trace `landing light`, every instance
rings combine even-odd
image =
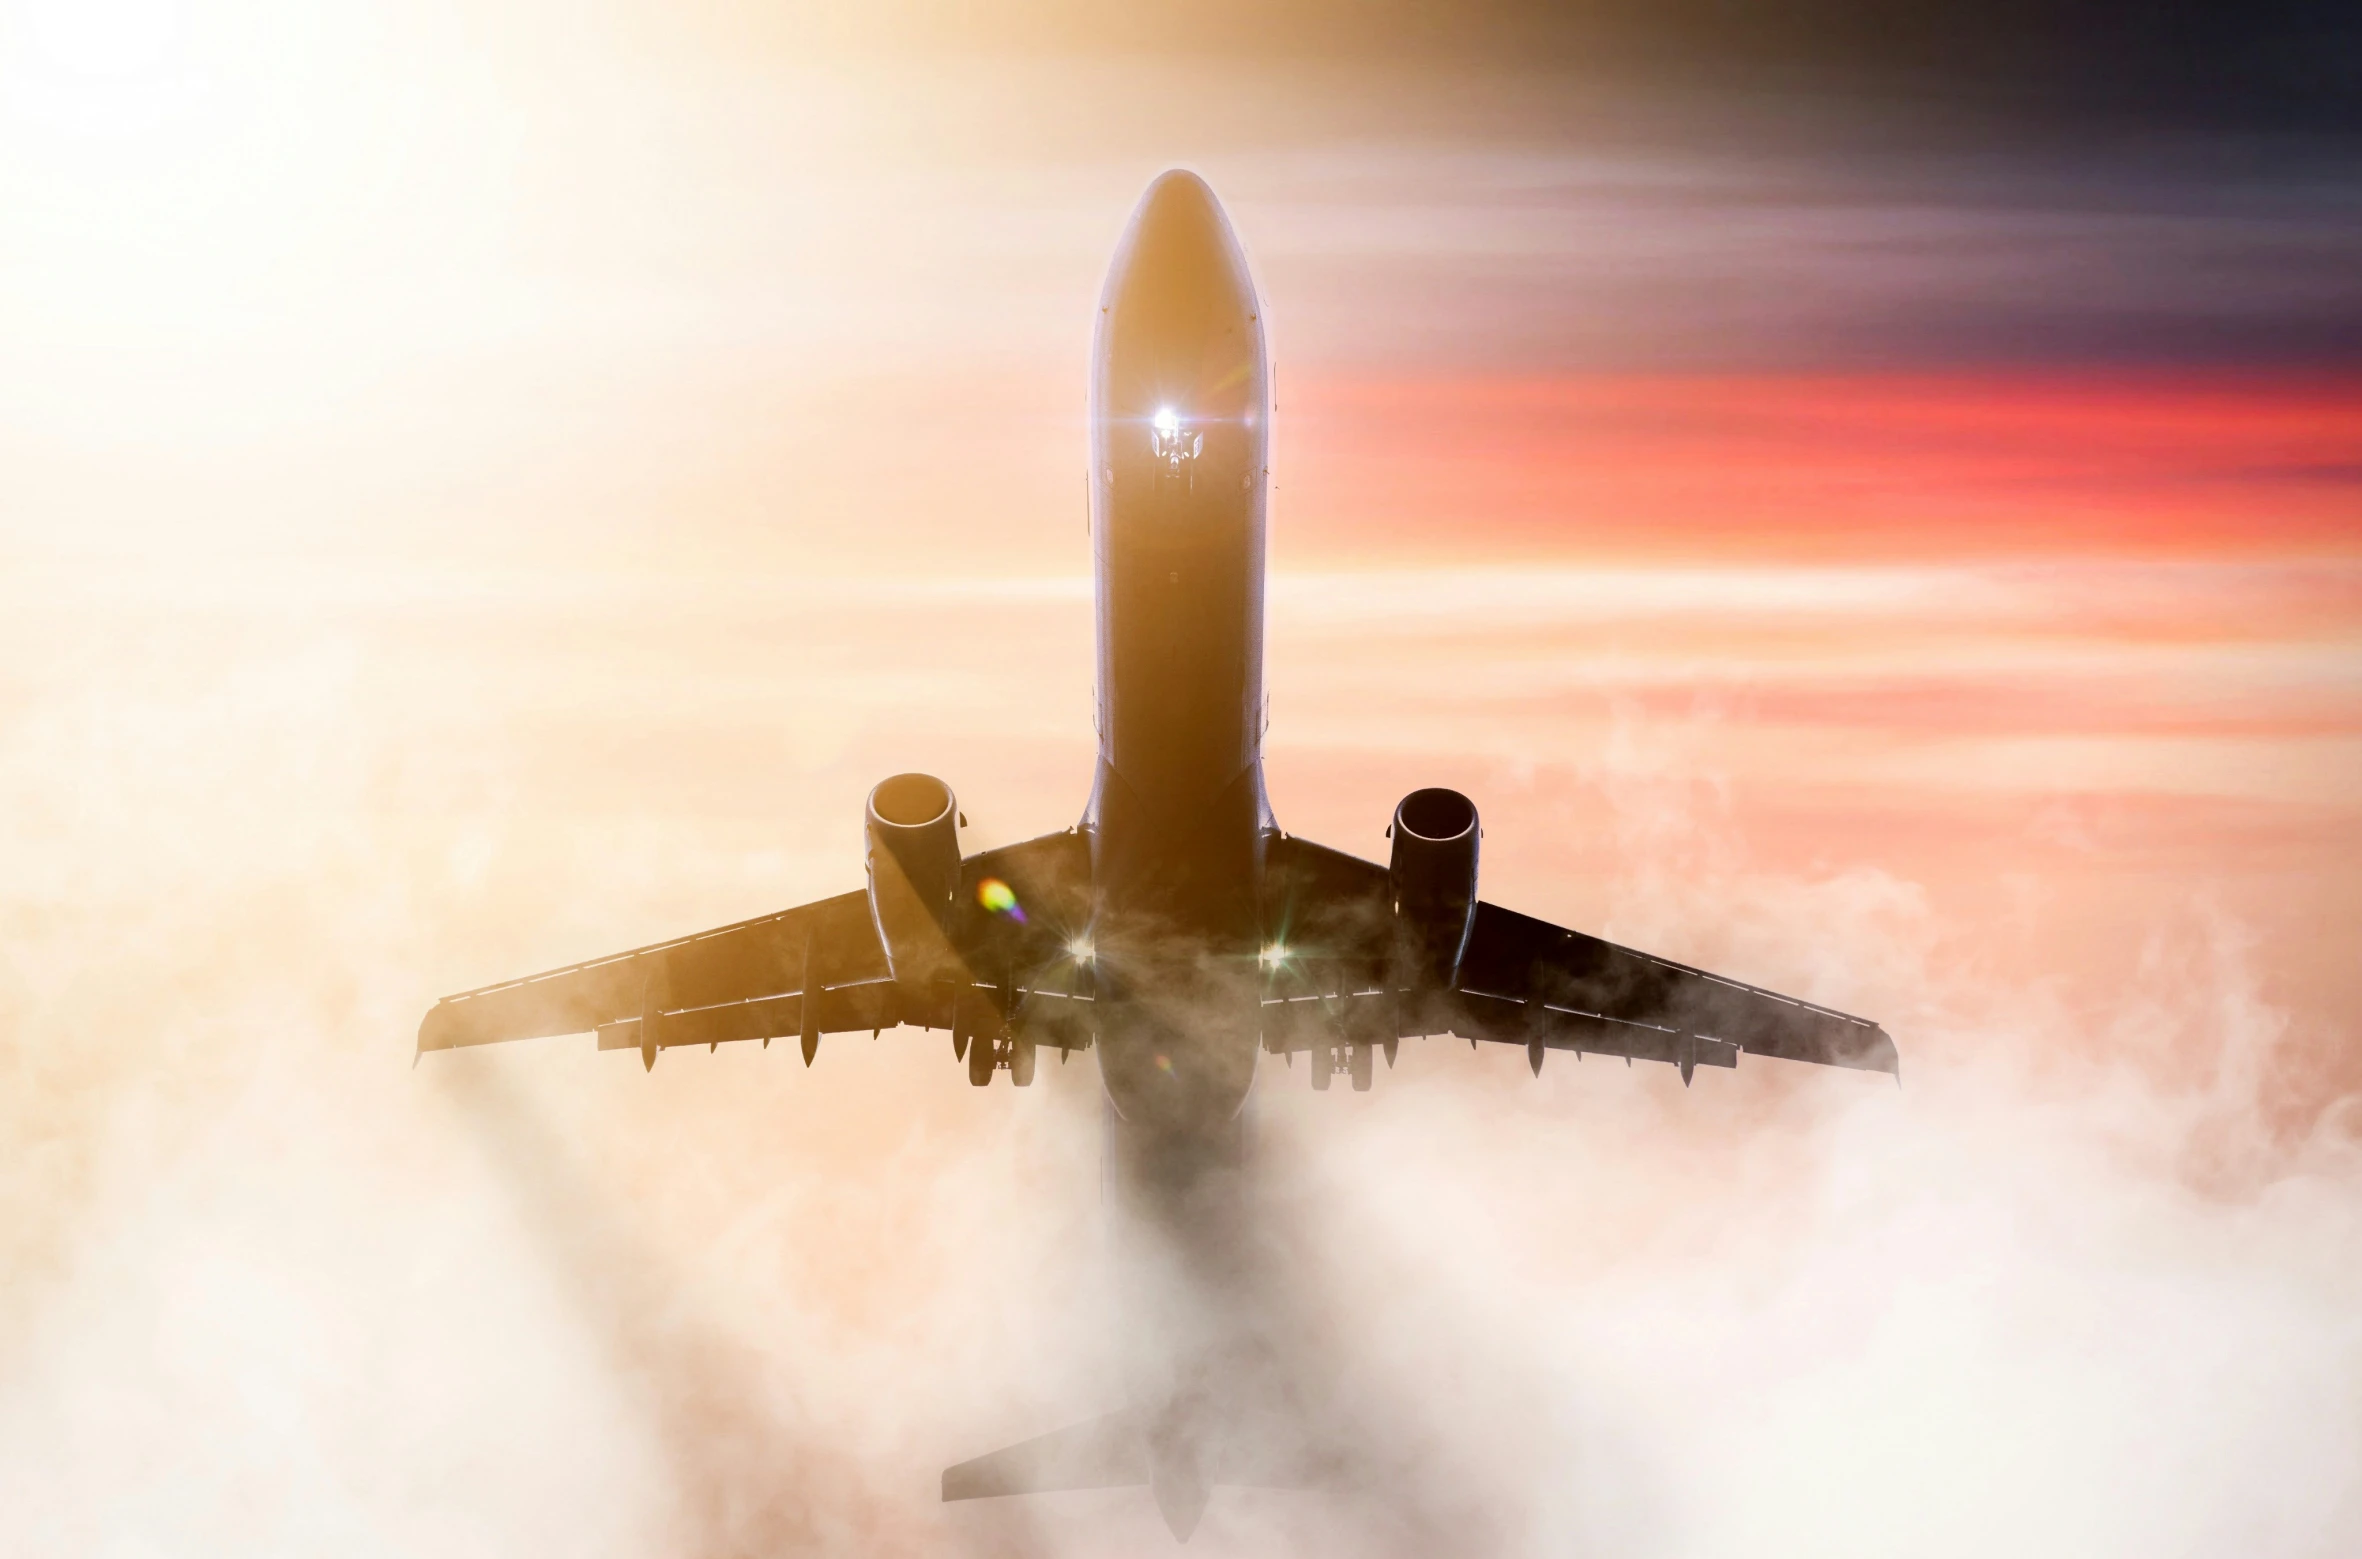
[[[1259,954],[1259,963],[1265,967],[1275,967],[1285,962],[1291,952],[1284,943],[1276,943],[1265,946]]]
[[[1190,486],[1189,471],[1192,463],[1202,452],[1204,435],[1185,428],[1176,409],[1166,405],[1157,409],[1151,417],[1153,454],[1161,469],[1160,480],[1178,480]]]
[[[1071,939],[1067,945],[1067,951],[1079,963],[1089,963],[1094,959],[1095,949],[1092,941],[1087,935]]]

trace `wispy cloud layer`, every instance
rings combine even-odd
[[[1144,1498],[943,1509],[943,1464],[1111,1406],[1091,1067],[979,1095],[936,1035],[667,1057],[655,1072],[563,1042],[405,1064],[432,996],[853,886],[861,794],[899,768],[946,774],[986,846],[1070,823],[1090,773],[1090,623],[1080,482],[1083,346],[1105,252],[1147,174],[1189,160],[1230,200],[1271,306],[1280,361],[1271,789],[1289,830],[1374,857],[1394,798],[1442,782],[1479,800],[1490,897],[1884,1020],[1909,1086],[1754,1066],[1697,1080],[1419,1044],[1365,1097],[1270,1075],[1264,1145],[1301,1218],[1304,1279],[1387,1455],[1354,1496],[1218,1495],[1198,1548],[1227,1552],[1666,1552],[2346,1554],[2362,1545],[2362,1065],[2350,928],[2362,914],[2359,233],[2352,168],[2299,141],[2000,146],[1806,104],[1646,96],[1539,74],[1331,65],[782,60],[536,23],[203,8],[89,93],[54,49],[0,69],[0,1144],[0,1526],[39,1553],[1103,1552],[1165,1543]]]

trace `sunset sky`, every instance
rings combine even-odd
[[[877,777],[920,766],[952,782],[982,845],[1067,825],[1085,800],[1092,743],[1082,428],[1090,307],[1131,203],[1164,166],[1196,168],[1225,200],[1263,291],[1277,371],[1269,775],[1284,827],[1368,856],[1403,791],[1450,783],[1484,809],[1488,898],[1882,1020],[1903,1051],[1903,1095],[1756,1066],[1697,1084],[1417,1049],[1362,1102],[1271,1084],[1275,1148],[1336,1210],[1318,1239],[1385,1355],[1443,1361],[1373,1378],[1446,1426],[1499,1551],[1812,1552],[2347,1553],[2362,1536],[2362,959],[2362,163],[2348,127],[2248,111],[2277,76],[2241,77],[2208,115],[2156,112],[2151,72],[1994,96],[2008,61],[1879,76],[1865,34],[1691,56],[1687,31],[1604,30],[1597,60],[1515,8],[1449,49],[1399,14],[1352,51],[1313,5],[1257,49],[1028,7],[1005,37],[964,8],[899,7],[868,31],[792,8],[325,6],[0,2],[0,632],[0,1496],[54,1553],[997,1551],[1163,1539],[1114,1501],[1025,1524],[932,1505],[940,1464],[1099,1409],[1094,1362],[1008,1285],[1086,1276],[1096,1140],[1088,1076],[972,1096],[938,1035],[833,1046],[810,1076],[781,1055],[671,1056],[655,1074],[557,1042],[403,1069],[419,1013],[444,992],[837,892],[858,882],[858,805]],[[1216,1504],[1208,1552],[1420,1550],[1449,1499],[1378,1529]],[[1683,1447],[1741,1462],[1768,1438],[1793,1476],[1684,1489]],[[1856,1505],[1843,1466],[1876,1466],[1882,1497]]]

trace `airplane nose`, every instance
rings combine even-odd
[[[1141,199],[1109,272],[1099,323],[1097,404],[1102,419],[1165,433],[1229,426],[1245,431],[1261,423],[1264,368],[1259,309],[1242,252],[1218,198],[1199,175],[1176,168],[1157,177]],[[1136,442],[1146,452],[1154,442],[1145,430]],[[1177,424],[1174,430],[1154,421],[1161,416]]]
[[[1236,242],[1220,204],[1202,177],[1176,168],[1153,180],[1138,207],[1114,277],[1123,300],[1140,309],[1221,303],[1234,296],[1242,267],[1236,263]]]
[[[1243,258],[1221,205],[1206,182],[1194,173],[1176,169],[1160,175],[1144,194],[1111,270],[1103,305],[1108,319],[1128,336],[1175,345],[1235,327],[1256,312]]]

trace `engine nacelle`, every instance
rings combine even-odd
[[[1399,972],[1415,990],[1453,988],[1472,929],[1477,899],[1480,828],[1476,807],[1466,796],[1446,788],[1428,788],[1412,792],[1398,805],[1389,833],[1392,840],[1389,876],[1398,947],[1408,966]]]
[[[904,773],[883,780],[870,792],[865,809],[865,852],[872,917],[896,981],[920,984],[952,972],[953,956],[947,933],[960,883],[961,865],[955,797],[945,782],[923,773]]]

